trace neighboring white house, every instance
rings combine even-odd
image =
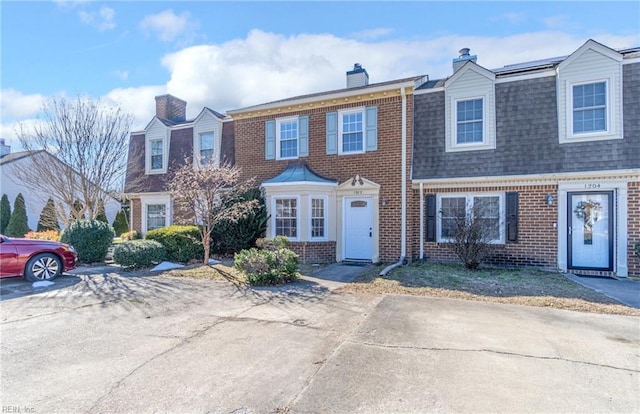
[[[30,167],[34,161],[34,156],[42,151],[30,152],[26,151],[11,153],[10,146],[6,145],[4,139],[0,139],[0,195],[6,194],[11,205],[11,210],[13,213],[15,199],[20,192],[24,196],[29,228],[35,231],[41,213],[47,201],[52,194],[34,191],[31,189],[15,175],[15,169],[25,169]],[[105,201],[105,210],[107,218],[110,224],[114,222],[115,216],[121,207],[119,202],[115,199],[111,197],[107,197]],[[58,160],[53,155],[48,154],[54,160]],[[59,223],[62,227],[64,223]]]

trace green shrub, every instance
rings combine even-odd
[[[260,238],[256,240],[256,246],[261,249],[274,251],[275,250],[285,248],[289,245],[289,239],[285,236],[277,236],[273,238]]]
[[[168,261],[181,262],[186,263],[193,259],[203,259],[204,255],[204,250],[200,238],[200,232],[197,226],[184,226],[175,225],[148,231],[145,238],[149,240],[155,240],[162,244],[166,249]]]
[[[116,236],[122,236],[122,234],[128,232],[129,226],[126,214],[124,210],[119,210],[114,219],[113,226]]]
[[[284,248],[273,250],[262,250],[251,248],[239,252],[235,254],[235,267],[246,275],[249,284],[254,285],[273,285],[285,283],[295,280],[297,278],[298,262],[298,256],[291,250]]]
[[[28,216],[27,218],[25,203],[23,195],[19,192],[14,202],[14,208],[5,231],[5,235],[7,236],[20,238],[25,236],[30,230],[28,226]]]
[[[237,202],[259,200],[258,204],[242,218],[235,222],[231,220],[225,219],[220,220],[213,228],[211,235],[211,251],[217,253],[231,253],[250,248],[259,237],[266,231],[268,219],[268,215],[265,202],[260,189],[254,188],[243,194]]]
[[[11,214],[11,209],[9,200],[7,195],[3,194],[0,200],[0,234],[5,234],[5,230],[9,222]]]
[[[124,267],[129,268],[134,268],[147,267],[161,262],[164,258],[166,254],[166,250],[163,245],[156,241],[150,240],[134,240],[121,243],[115,246],[113,254],[114,261]]]
[[[52,198],[49,198],[46,203],[41,212],[37,226],[37,231],[40,232],[51,230],[59,231],[60,227],[57,219],[57,215],[54,202]]]
[[[138,231],[134,230],[131,231],[122,233],[121,233],[120,237],[124,240],[130,241],[131,240],[137,240],[142,238],[142,236]]]
[[[90,263],[104,260],[115,235],[111,226],[106,223],[95,220],[80,219],[70,224],[63,232],[60,239],[62,242],[70,244],[74,247],[78,254],[78,261],[85,263]]]

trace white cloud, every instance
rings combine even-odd
[[[512,13],[506,13],[495,18],[494,21],[506,21],[511,24],[517,24],[523,22],[527,19],[526,15],[523,13],[510,12]]]
[[[362,40],[373,40],[390,35],[395,31],[391,28],[376,28],[374,29],[366,30],[358,32],[353,33],[351,37]]]
[[[36,94],[25,95],[19,91],[12,89],[3,89],[0,93],[1,97],[0,102],[0,106],[3,119],[18,119],[31,116],[37,113],[42,109],[42,105],[46,98],[44,95]]]
[[[567,27],[569,19],[568,15],[555,15],[543,19],[543,22],[547,28],[552,29],[561,29]]]
[[[140,23],[140,28],[148,35],[153,34],[160,40],[164,42],[171,42],[178,39],[188,40],[192,38],[199,24],[197,20],[191,17],[190,13],[184,12],[178,16],[170,9],[161,12],[157,14],[145,16]]]
[[[61,9],[70,11],[78,8],[77,15],[82,23],[97,28],[100,32],[113,29],[116,27],[115,16],[115,10],[109,7],[103,6],[97,10],[91,7],[91,3],[87,1],[57,1],[56,3]]]
[[[478,64],[491,69],[511,64],[570,54],[588,39],[553,31],[522,34],[506,37],[447,36],[425,40],[394,40],[367,42],[325,34],[304,34],[289,36],[253,30],[246,37],[218,44],[192,46],[164,56],[161,63],[171,74],[166,84],[115,89],[103,96],[103,100],[121,105],[122,109],[135,115],[134,130],[142,130],[155,114],[155,95],[170,93],[187,101],[187,116],[192,119],[206,106],[220,112],[304,94],[344,88],[346,83],[346,71],[350,70],[355,62],[361,63],[369,74],[371,83],[381,82],[411,76],[428,74],[432,80],[452,75],[451,60],[458,56],[458,50],[467,46],[478,58]],[[25,95],[13,90],[2,90],[3,123],[0,132],[10,137],[7,131],[14,120],[4,116],[32,118],[42,99],[41,95]],[[616,36],[604,34],[593,39],[613,48],[619,48],[637,45],[638,35]]]

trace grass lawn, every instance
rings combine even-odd
[[[462,265],[425,263],[416,263],[394,269],[384,278],[377,275],[383,267],[377,267],[359,277],[355,282],[338,289],[342,291],[383,294],[388,293],[450,298],[545,307],[596,313],[640,316],[640,310],[623,305],[601,294],[572,282],[559,273],[530,269],[518,269],[486,268],[474,271],[467,270]]]

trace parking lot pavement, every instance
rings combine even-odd
[[[249,289],[222,281],[204,281],[157,277],[128,278],[110,274],[85,277],[70,287],[0,302],[2,317],[1,405],[20,407],[38,412],[199,412],[370,412],[640,412],[639,374],[640,318],[598,315],[548,309],[418,297],[337,294],[309,280],[278,288]]]

